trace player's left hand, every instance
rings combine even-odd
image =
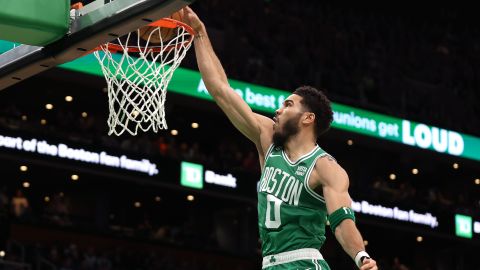
[[[360,269],[361,270],[378,270],[378,268],[375,260],[374,260],[370,258],[368,259],[364,259],[363,264]]]

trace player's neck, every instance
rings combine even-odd
[[[288,140],[284,145],[284,152],[286,153],[290,160],[296,160],[306,154],[311,152],[316,146],[316,141],[313,137],[306,134],[302,134],[300,131],[300,133],[288,139]]]

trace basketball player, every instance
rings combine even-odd
[[[317,138],[329,128],[333,115],[329,100],[322,92],[312,87],[306,86],[299,87],[284,102],[282,107],[277,110],[273,120],[253,112],[240,96],[230,87],[225,73],[211,45],[204,25],[192,10],[186,6],[185,11],[185,20],[196,32],[195,49],[198,66],[207,89],[216,102],[236,128],[256,145],[262,169],[258,193],[258,216],[260,236],[262,241],[263,269],[273,270],[282,269],[330,269],[319,251],[325,241],[325,228],[328,220],[335,237],[361,270],[374,270],[378,269],[375,261],[366,253],[362,237],[356,227],[354,213],[351,208],[351,199],[348,192],[349,180],[345,171],[334,159],[316,144]]]

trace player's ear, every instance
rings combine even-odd
[[[306,124],[309,124],[314,122],[315,120],[315,114],[311,112],[305,112],[304,115],[303,120],[302,122]]]

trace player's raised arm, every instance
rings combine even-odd
[[[362,237],[355,224],[354,212],[351,208],[352,201],[348,192],[349,181],[348,176],[344,169],[331,158],[320,158],[316,163],[315,172],[322,188],[327,208],[328,220],[333,233],[345,251],[355,262],[361,270],[377,270],[376,262],[365,252],[365,248]]]
[[[197,62],[199,69],[206,87],[208,91],[236,128],[257,145],[258,150],[264,150],[268,147],[272,132],[273,120],[261,115],[254,113],[244,100],[231,88],[224,70],[212,47],[205,27],[196,14],[188,7],[184,8],[185,16],[185,21],[196,31],[196,35],[194,43]]]

